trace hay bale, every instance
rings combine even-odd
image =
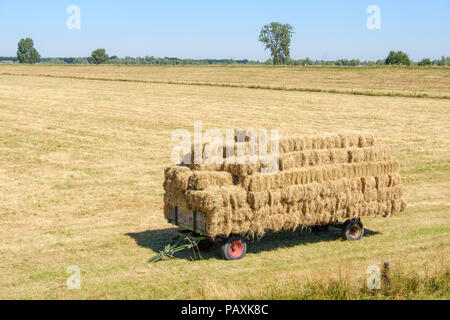
[[[228,185],[229,186],[233,185],[233,177],[230,173],[226,172],[202,171],[197,172],[193,172],[189,179],[189,190],[204,190],[211,186],[215,186],[219,187]]]
[[[163,186],[166,191],[170,191],[185,192],[188,190],[189,184],[189,180],[193,172],[188,167],[176,166],[172,166],[174,167],[169,167],[165,169],[165,181]]]
[[[267,191],[263,191],[261,192],[248,192],[248,201],[251,208],[256,210],[259,209],[269,203],[269,192]]]

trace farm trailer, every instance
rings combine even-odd
[[[268,230],[294,230],[300,227],[310,227],[314,230],[325,231],[330,226],[340,227],[343,240],[360,240],[364,234],[364,227],[360,218],[367,216],[380,216],[387,217],[405,209],[398,162],[393,159],[387,146],[376,145],[374,137],[369,134],[336,134],[323,136],[283,138],[279,141],[278,170],[270,173],[261,173],[267,165],[260,162],[252,164],[238,164],[226,158],[222,164],[202,165],[183,165],[166,168],[164,187],[164,213],[168,222],[181,228],[182,232],[179,236],[189,240],[188,248],[198,247],[205,248],[215,243],[220,245],[222,256],[229,261],[243,258],[247,249],[247,237],[255,235],[261,236]],[[159,256],[172,255],[174,247],[168,246]],[[245,150],[248,150],[248,142],[242,142]],[[183,246],[174,248],[181,250]]]

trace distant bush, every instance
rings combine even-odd
[[[438,66],[450,66],[450,57],[446,57],[442,56],[440,60],[434,60],[432,63],[433,65]]]
[[[361,63],[359,59],[354,59],[350,60],[346,59],[340,59],[335,62],[336,67],[337,66],[357,66],[361,65]]]
[[[66,62],[65,61],[58,58],[51,58],[51,61],[50,59],[49,63],[54,64],[66,64]]]
[[[386,64],[391,65],[411,65],[411,61],[406,53],[405,53],[401,51],[394,52],[396,51],[391,51],[385,61]]]
[[[420,66],[431,66],[432,64],[431,60],[429,58],[425,58],[423,59],[417,63]]]
[[[73,64],[88,64],[90,63],[88,58],[75,58]]]

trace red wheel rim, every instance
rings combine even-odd
[[[354,239],[356,239],[360,237],[362,233],[362,229],[360,225],[356,224],[355,224],[351,227],[350,232],[350,236]]]
[[[240,242],[242,241],[235,241],[231,243],[229,250],[230,255],[235,258],[237,258],[241,256],[243,252],[243,244]]]

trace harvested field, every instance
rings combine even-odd
[[[301,293],[315,283],[343,281],[353,288],[365,282],[367,266],[388,261],[393,271],[415,279],[439,279],[441,291],[406,291],[384,290],[388,298],[421,297],[449,299],[448,282],[450,231],[450,149],[449,100],[355,95],[148,83],[86,80],[82,79],[1,75],[5,73],[74,75],[133,78],[140,76],[165,80],[170,77],[186,80],[218,81],[217,77],[263,84],[286,76],[297,85],[350,89],[356,82],[361,90],[394,90],[402,92],[448,93],[448,69],[375,69],[369,78],[360,74],[360,69],[233,68],[181,68],[0,66],[0,260],[0,298],[128,299],[133,298],[179,299],[268,297],[273,298],[307,297]],[[229,264],[222,260],[217,250],[202,253],[203,259],[192,262],[193,253],[185,252],[176,259],[150,265],[147,260],[168,243],[172,226],[164,220],[164,168],[170,165],[171,134],[174,129],[192,130],[195,119],[203,121],[204,130],[214,128],[278,128],[281,136],[326,134],[348,130],[374,133],[379,144],[390,146],[392,158],[399,162],[403,196],[408,205],[405,212],[388,218],[368,217],[363,219],[368,235],[358,243],[341,242],[337,228],[322,234],[312,234],[306,231],[269,233],[259,242],[251,243],[251,248],[244,260]],[[368,181],[367,200],[375,198],[374,186],[380,188],[380,197],[390,197],[399,181],[397,174],[379,173],[374,181]],[[82,278],[81,290],[66,290],[67,268],[72,265],[80,266]],[[263,211],[266,197],[256,187],[252,205]],[[293,202],[300,193],[289,187],[279,196]],[[332,158],[346,160],[344,155],[320,155],[320,166]],[[371,154],[354,154],[351,166],[359,166],[358,160]],[[289,170],[303,170],[292,162],[289,158],[284,161]],[[204,189],[200,175],[192,182],[195,189]],[[216,177],[218,186],[229,184],[229,178]],[[178,187],[186,188],[184,179]],[[332,194],[332,190],[315,190]]]
[[[122,66],[100,66],[94,73],[91,66],[56,66],[2,66],[2,74],[30,75],[51,77],[74,78],[113,81],[161,83],[202,84],[209,86],[260,88],[280,90],[317,91],[367,95],[446,98],[450,100],[450,72],[448,68],[361,67],[357,68],[333,67],[292,68],[267,66],[230,66],[226,67],[216,66],[189,66],[181,67],[165,66],[161,67],[153,66],[126,67]]]

